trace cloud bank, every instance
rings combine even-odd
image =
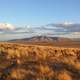
[[[23,27],[22,25],[22,27],[18,27],[14,26],[11,24],[5,23],[7,24],[3,23],[0,23],[0,39],[10,39],[23,38],[27,38],[28,37],[41,35],[46,36],[50,36],[57,37],[55,36],[59,37],[63,37],[74,38],[80,38],[80,24],[69,23],[65,22],[67,23],[53,24],[49,24],[37,27],[36,26],[32,26],[28,27],[28,26]]]

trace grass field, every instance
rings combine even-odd
[[[0,80],[80,80],[80,48],[78,47],[79,48],[59,47],[54,47],[49,45],[49,46],[47,45],[45,46],[41,44],[42,45],[34,45],[15,43],[3,42],[1,43],[0,44]]]

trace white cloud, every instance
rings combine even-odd
[[[75,23],[71,22],[66,21],[62,24],[66,26],[74,24]]]
[[[58,36],[62,37],[73,38],[80,38],[80,32],[72,32],[68,33],[59,35]]]
[[[0,23],[0,30],[4,31],[9,30],[14,30],[15,28],[16,27],[12,25],[7,23]]]
[[[67,22],[63,24],[65,24],[66,25],[61,24],[57,24],[45,26],[40,27],[42,26],[40,26],[36,27],[38,26],[33,27],[35,26],[30,26],[22,27],[24,26],[20,27],[16,27],[10,24],[6,23],[7,24],[3,23],[0,23],[0,40],[3,39],[1,40],[14,39],[21,38],[25,38],[38,35],[44,35],[49,36],[47,35],[52,36],[56,37],[54,36],[61,37],[76,38],[80,38],[80,24],[74,24],[70,27],[64,27],[66,26],[64,25],[69,26],[68,24],[72,24]]]

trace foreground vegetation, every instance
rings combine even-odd
[[[0,43],[0,80],[80,80],[80,48],[63,48],[48,46],[27,45],[12,43]]]

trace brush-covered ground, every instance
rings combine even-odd
[[[0,43],[0,80],[80,80],[80,48],[66,48],[60,47],[46,46],[36,45],[32,45],[26,44],[26,45],[14,43],[8,43],[4,42],[6,43]]]

